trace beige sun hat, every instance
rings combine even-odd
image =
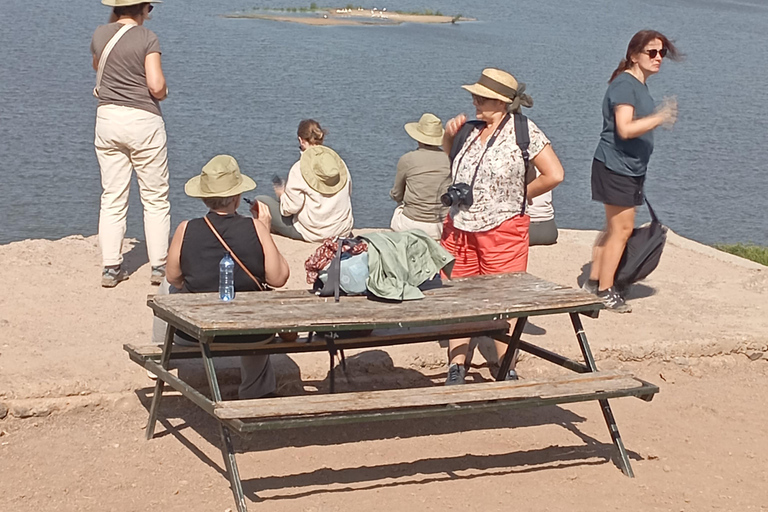
[[[438,146],[442,145],[442,140],[444,132],[443,126],[441,120],[433,114],[426,113],[421,116],[420,121],[408,123],[404,126],[405,130],[409,136],[418,142],[429,145]]]
[[[309,146],[302,154],[300,161],[300,168],[302,176],[310,187],[314,190],[325,195],[333,195],[342,189],[346,184],[348,180],[348,172],[346,166],[340,156],[333,150],[325,146]]]
[[[190,179],[185,185],[185,192],[188,196],[198,198],[223,197],[231,197],[254,189],[258,186],[255,181],[249,177],[241,174],[237,161],[231,155],[217,155],[208,162],[202,169],[201,174]]]
[[[126,7],[143,3],[150,3],[154,4],[158,3],[162,3],[162,0],[101,0],[101,4],[112,7]]]
[[[468,85],[463,85],[462,88],[473,94],[481,97],[499,100],[512,105],[511,110],[517,110],[521,106],[529,107],[533,106],[533,101],[531,97],[524,93],[526,87],[524,83],[518,82],[514,76],[502,70],[491,68],[487,68],[482,71],[480,79],[474,84]]]

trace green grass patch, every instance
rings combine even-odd
[[[768,266],[768,247],[740,243],[738,244],[715,244],[714,247],[722,251]]]

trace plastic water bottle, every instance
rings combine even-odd
[[[226,253],[224,257],[220,260],[219,269],[219,295],[221,300],[226,301],[230,301],[235,298],[234,277],[234,268],[235,264],[229,253]]]

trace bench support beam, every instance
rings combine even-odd
[[[154,435],[159,405],[164,389],[165,380],[158,377],[156,381],[148,422],[146,428],[146,439],[150,440]],[[167,371],[172,351],[172,346],[176,328],[168,324],[166,330],[162,357],[161,358],[161,367]]]
[[[619,465],[623,473],[630,478],[634,478],[634,474],[631,466],[630,461],[622,440],[613,414],[607,399],[600,399],[599,403],[613,442],[617,449],[619,454]],[[586,364],[590,371],[594,372],[598,371],[593,355],[589,346],[585,332],[578,313],[569,313],[571,321]]]
[[[229,429],[225,424],[220,422],[219,426],[221,441],[221,449],[224,460],[226,471],[230,481],[231,489],[233,493],[238,512],[247,512],[247,507],[235,455],[234,447]],[[201,337],[200,342],[202,357],[210,389],[212,399],[214,403],[218,403],[222,401],[220,389],[213,362],[213,358],[210,345],[212,339]]]

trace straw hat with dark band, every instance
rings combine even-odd
[[[223,198],[230,197],[255,189],[257,185],[255,181],[249,177],[241,174],[238,163],[231,155],[217,155],[203,167],[201,174],[190,179],[185,185],[185,192],[189,197],[204,198],[219,197]]]
[[[344,188],[348,179],[348,172],[346,166],[340,156],[330,148],[318,145],[308,147],[302,154],[300,161],[300,170],[303,178],[312,189],[324,195],[332,195]]]
[[[529,107],[533,106],[533,100],[529,95],[524,94],[525,88],[525,84],[517,81],[514,76],[502,70],[491,68],[487,68],[483,70],[480,78],[475,84],[467,85],[463,85],[462,88],[477,96],[498,100],[511,104],[511,110],[517,110],[521,106]]]
[[[162,0],[101,0],[101,4],[112,7],[126,7],[139,4],[146,3],[156,4],[157,3],[162,3]]]
[[[437,146],[441,145],[444,132],[441,120],[436,116],[430,113],[426,113],[421,116],[420,121],[408,123],[404,126],[405,130],[409,136],[418,142],[428,145]]]

